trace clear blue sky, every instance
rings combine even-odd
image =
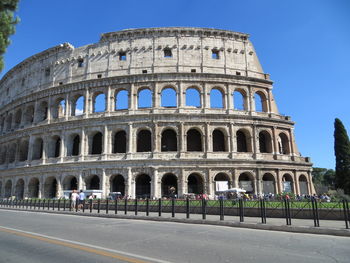
[[[175,26],[188,26],[217,28],[249,33],[265,72],[270,73],[274,84],[274,93],[280,112],[291,117],[296,122],[295,131],[297,143],[302,155],[311,157],[314,165],[319,167],[334,168],[333,133],[334,117],[340,118],[350,134],[350,0],[278,0],[212,1],[200,0],[160,1],[74,0],[35,0],[31,1],[21,0],[18,12],[21,21],[5,56],[5,69],[0,76],[27,57],[63,42],[69,42],[75,46],[80,46],[98,41],[101,33],[129,28]]]

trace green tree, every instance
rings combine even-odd
[[[1,0],[0,3],[0,72],[3,70],[4,66],[3,56],[5,53],[7,48],[10,43],[10,41],[9,37],[15,33],[15,26],[19,21],[18,17],[14,17],[14,12],[16,11],[18,4],[19,0]]]
[[[345,128],[341,121],[336,117],[334,124],[334,137],[335,143],[334,141],[334,146],[336,161],[336,171],[335,184],[337,188],[343,189],[346,194],[350,194],[350,142]]]
[[[322,194],[329,191],[330,190],[335,190],[335,171],[332,169],[314,167],[312,173],[313,182],[317,193]]]

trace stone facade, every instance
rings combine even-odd
[[[98,43],[76,48],[67,43],[48,49],[25,60],[8,72],[0,82],[0,197],[62,197],[63,190],[80,189],[101,189],[104,197],[111,191],[119,191],[132,197],[139,196],[159,197],[168,195],[171,187],[180,196],[186,193],[206,193],[213,198],[218,181],[228,182],[230,187],[242,187],[253,193],[280,193],[284,191],[292,191],[297,194],[314,194],[311,176],[311,163],[309,158],[300,156],[294,138],[294,124],[289,117],[279,114],[272,92],[272,83],[268,74],[264,73],[248,35],[224,30],[193,28],[152,28],[126,30],[103,34]]]

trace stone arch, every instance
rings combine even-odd
[[[39,196],[39,190],[40,182],[38,178],[34,177],[30,179],[28,185],[28,197],[31,198],[38,198]]]
[[[126,153],[127,140],[127,136],[125,131],[124,130],[120,130],[115,133],[113,137],[113,153]]]
[[[56,158],[60,156],[61,154],[61,140],[60,136],[56,135],[55,135],[51,137],[49,143],[50,141],[49,145],[48,154],[48,158]]]
[[[15,195],[17,199],[23,199],[24,197],[24,186],[25,184],[23,179],[22,178],[18,180],[17,180],[15,188]]]
[[[25,161],[29,160],[28,159],[29,142],[29,139],[25,139],[21,140],[19,148],[19,160],[20,162]]]
[[[259,149],[260,153],[272,153],[272,138],[270,134],[270,133],[265,130],[260,132],[259,133]]]
[[[66,106],[66,102],[64,98],[57,98],[54,102],[52,107],[51,114],[53,119],[61,118],[65,116]]]
[[[205,193],[204,192],[204,182],[203,178],[200,174],[196,173],[191,173],[187,178],[187,185],[188,193],[201,194]]]
[[[80,135],[76,133],[74,133],[68,136],[67,151],[67,156],[78,156],[80,153],[80,145],[81,141],[80,139]]]
[[[176,89],[172,87],[167,86],[163,88],[161,92],[161,107],[172,108],[176,108],[177,106],[177,96]]]
[[[178,192],[178,180],[177,176],[172,173],[167,173],[163,175],[161,181],[161,196],[164,197],[169,197],[174,198],[177,196]]]
[[[293,176],[288,173],[287,173],[285,174],[284,174],[282,178],[283,188],[283,192],[294,192],[294,183]]]
[[[38,137],[40,138],[36,138],[34,141],[33,147],[32,160],[38,160],[43,158],[43,142],[42,138]]]
[[[35,113],[36,115],[36,121],[39,122],[46,120],[48,116],[48,105],[47,101],[42,101],[38,104],[38,108],[37,108]]]
[[[213,151],[216,152],[223,152],[227,151],[227,142],[226,137],[224,133],[224,132],[219,129],[214,129],[213,133],[212,131],[212,135]]]
[[[226,190],[230,188],[230,181],[229,176],[225,173],[219,172],[221,173],[216,174],[214,178],[215,187],[215,191],[222,191]]]
[[[147,174],[140,174],[135,177],[136,192],[136,197],[139,198],[149,198],[151,194],[151,177]]]
[[[79,94],[74,96],[71,102],[71,116],[79,116],[84,114],[85,108],[85,99],[84,95]]]
[[[10,179],[6,181],[5,186],[5,198],[8,198],[12,196],[12,180]]]
[[[247,111],[248,110],[248,106],[247,93],[244,89],[235,89],[233,93],[234,107],[235,110],[243,110]]]
[[[101,92],[96,92],[94,93],[92,98],[93,104],[93,113],[104,112],[106,111],[106,96],[103,92],[99,91]]]
[[[224,93],[221,88],[215,87],[211,89],[210,94],[210,107],[213,108],[224,108]]]
[[[21,124],[22,120],[22,110],[20,109],[18,109],[15,114],[14,119],[14,128],[19,128]]]
[[[250,136],[251,138],[249,131],[246,129],[239,129],[236,133],[237,153],[238,152],[249,152],[253,151],[251,149]]]
[[[115,174],[110,177],[110,192],[120,192],[123,197],[125,194],[125,178],[120,174]]]
[[[200,152],[203,151],[202,138],[202,134],[196,128],[192,128],[188,130],[186,134],[187,142],[187,151],[196,151]]]
[[[137,152],[151,152],[152,150],[152,134],[150,130],[146,129],[140,129],[137,134]]]
[[[186,89],[186,106],[194,107],[199,108],[202,106],[201,103],[201,92],[199,88],[195,86],[191,86]]]
[[[121,110],[128,109],[129,105],[128,106],[129,96],[129,92],[127,90],[123,89],[120,89],[116,91],[115,96],[115,110]]]
[[[256,91],[254,95],[255,105],[255,111],[260,112],[266,112],[268,111],[267,98],[264,92],[260,91]]]
[[[137,104],[139,109],[142,108],[152,108],[153,103],[152,102],[153,97],[151,89],[147,87],[144,87],[139,89],[137,95],[137,99],[138,103]]]
[[[103,134],[100,132],[95,132],[91,137],[91,144],[90,153],[91,155],[95,155],[102,154],[103,150]]]
[[[91,175],[87,177],[86,176],[85,181],[86,189],[89,190],[97,190],[101,189],[101,185],[99,176],[95,175]]]
[[[278,143],[279,153],[282,154],[289,154],[290,152],[289,143],[289,139],[287,135],[285,133],[281,132],[278,137]]]
[[[30,105],[26,107],[24,114],[24,121],[23,119],[24,125],[27,125],[33,123],[34,119],[34,106],[32,105]]]
[[[12,143],[9,145],[8,152],[8,162],[11,163],[15,162],[16,159],[17,145],[16,143]]]
[[[263,188],[263,194],[275,194],[276,192],[276,184],[275,177],[270,173],[265,173],[262,178]]]
[[[161,138],[161,150],[162,152],[177,151],[177,136],[176,132],[172,129],[167,128],[162,131]]]
[[[11,113],[7,116],[6,121],[6,131],[10,131],[12,127],[12,113]]]
[[[78,181],[76,177],[77,176],[72,175],[68,175],[64,177],[63,182],[63,190],[78,190]]]
[[[1,165],[6,163],[7,153],[7,146],[5,145],[1,145],[0,152],[0,163]]]
[[[254,187],[254,176],[249,173],[245,172],[240,174],[238,179],[239,183],[239,187],[247,191],[246,192],[246,193],[251,194],[253,194],[255,190]]]
[[[58,191],[57,184],[57,180],[54,176],[50,176],[48,177],[47,177],[44,183],[44,198],[53,198],[57,197],[57,189]]]
[[[300,195],[308,195],[310,194],[308,188],[308,182],[307,177],[303,174],[301,174],[298,179],[299,181],[299,189]]]

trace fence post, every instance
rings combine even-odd
[[[69,211],[72,211],[72,200],[70,198],[69,203]]]
[[[313,197],[311,200],[313,213],[314,225],[315,227],[319,227],[319,222],[318,211],[317,202]]]
[[[59,199],[58,202],[58,211],[60,211],[60,207],[61,199]]]
[[[346,207],[346,202],[348,201],[344,200],[342,201],[343,203],[343,207],[344,217],[346,229],[349,229],[348,219],[348,215]]]
[[[52,210],[55,210],[55,200],[53,200],[53,202],[52,207],[53,205]]]
[[[244,206],[243,199],[239,199],[239,208],[240,222],[244,222]]]
[[[44,198],[43,203],[42,207],[43,206],[42,208],[44,211],[45,207],[45,202],[46,200]]]
[[[100,204],[101,200],[99,199],[98,198],[97,209],[97,213],[100,213]]]
[[[126,216],[127,212],[127,205],[128,199],[126,196],[125,200],[124,209],[124,213]]]
[[[345,201],[346,205],[347,217],[350,224],[350,216],[349,207],[349,203],[346,199],[346,203]]]
[[[135,198],[135,208],[134,206],[135,211],[135,215],[138,215],[138,200],[139,199]]]
[[[291,225],[291,219],[290,204],[290,200],[287,200],[287,205],[288,217],[289,225]]]
[[[63,209],[65,212],[66,208],[66,199],[64,199],[63,204]]]
[[[207,203],[205,198],[202,198],[202,219],[205,220],[206,218],[207,209],[206,208]]]
[[[224,202],[223,198],[220,198],[219,201],[220,218],[221,221],[224,220],[224,204],[223,200]]]
[[[188,196],[186,199],[186,217],[187,219],[190,218],[190,204]]]
[[[175,199],[174,196],[171,200],[171,207],[172,213],[172,217],[175,217]]]
[[[32,199],[30,199],[29,206],[30,211],[32,208]]]
[[[90,208],[89,206],[90,213],[92,213],[93,205],[93,200],[91,199],[89,199],[89,204]]]
[[[85,210],[85,198],[83,201],[82,207],[82,211],[84,214]]]
[[[118,210],[118,198],[116,198],[115,201],[115,214],[119,213],[117,212]]]
[[[109,200],[107,197],[106,202],[106,214],[108,214],[109,210]]]
[[[162,200],[160,197],[158,200],[158,212],[159,218],[162,214]]]
[[[35,210],[36,206],[36,202],[37,200],[35,198],[34,202],[33,207],[34,205],[33,209]]]
[[[146,216],[149,216],[149,198],[147,198],[146,201]]]

